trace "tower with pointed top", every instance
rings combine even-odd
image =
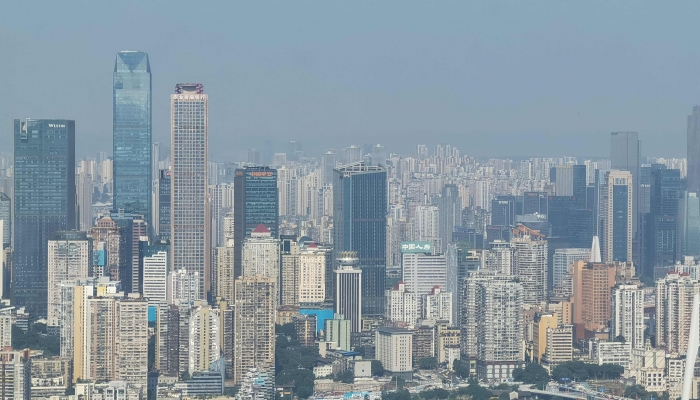
[[[120,51],[116,57],[113,79],[113,198],[113,207],[115,211],[121,210],[144,216],[146,221],[151,225],[152,207],[151,203],[152,195],[152,95],[151,72],[148,54],[140,51]]]

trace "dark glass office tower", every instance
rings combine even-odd
[[[683,187],[680,177],[680,169],[656,169],[651,171],[651,191],[650,214],[648,218],[646,240],[645,244],[647,256],[644,264],[645,268],[642,272],[645,276],[654,277],[653,268],[671,266],[680,258],[676,253],[677,241],[679,201]]]
[[[236,170],[234,181],[234,273],[235,277],[241,276],[242,250],[244,241],[258,225],[262,224],[269,229],[273,238],[278,238],[279,218],[279,202],[277,182],[277,170],[268,167],[256,166]]]
[[[633,236],[635,236],[637,231],[638,198],[640,178],[640,152],[641,142],[638,138],[638,132],[611,132],[611,169],[616,170],[629,171],[632,176],[632,216]]]
[[[594,221],[594,214],[592,210],[586,209],[571,209],[568,211],[567,226],[567,239],[570,247],[575,248],[587,248],[591,246],[595,228]]]
[[[546,192],[523,192],[523,209],[522,213],[525,215],[530,214],[540,214],[547,215],[547,205],[548,197]]]
[[[47,260],[47,242],[58,231],[76,229],[75,143],[75,122],[70,120],[28,119],[15,119],[14,124],[14,214],[15,245],[13,257],[12,303],[17,307],[25,306],[32,314],[45,317],[47,309],[47,283],[48,279]]]
[[[515,196],[497,196],[491,203],[491,226],[514,226],[516,211],[516,201]]]
[[[688,115],[687,138],[687,165],[688,169],[687,174],[687,186],[689,192],[697,193],[700,192],[700,106],[693,106],[692,115]]]
[[[548,199],[548,206],[547,221],[551,224],[552,236],[557,237],[567,237],[568,231],[568,219],[570,210],[574,209],[575,203],[573,196],[550,196]]]
[[[588,208],[586,202],[586,179],[587,181],[586,166],[584,165],[572,165],[573,173],[573,186],[574,208],[579,209],[584,209]]]
[[[160,241],[169,241],[171,232],[171,172],[168,170],[160,170],[159,183],[158,187],[159,189],[159,222]]]
[[[113,208],[116,212],[121,209],[128,212],[144,216],[147,222],[151,225],[152,171],[152,143],[151,110],[152,106],[151,73],[148,55],[144,52],[132,51],[117,52],[113,78],[113,180],[114,187]]]
[[[333,191],[334,244],[336,253],[346,251],[356,251],[359,259],[359,267],[362,271],[362,314],[375,316],[384,314],[384,298],[386,267],[386,247],[387,177],[385,168],[381,166],[371,166],[361,162],[340,166],[334,170]]]

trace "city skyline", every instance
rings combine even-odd
[[[159,4],[123,0],[105,16],[100,9],[47,6],[35,14],[31,30],[12,19],[0,26],[0,51],[13,55],[0,79],[11,95],[0,98],[0,108],[11,121],[12,145],[0,150],[0,343],[0,398],[75,400],[79,398],[193,398],[218,396],[233,400],[340,400],[352,397],[374,400],[491,398],[691,399],[700,397],[700,376],[695,358],[700,341],[700,110],[700,85],[689,66],[700,63],[691,39],[699,27],[681,25],[700,4],[640,7],[536,2],[505,7],[473,3],[370,3],[298,5],[202,4],[195,14],[178,2]],[[35,5],[11,5],[11,13],[23,15]],[[95,12],[87,22],[65,12]],[[109,138],[101,134],[112,103]],[[107,49],[114,64],[104,66]],[[60,24],[42,17],[49,11]]]
[[[1,32],[9,39],[0,49],[9,54],[30,48],[24,59],[11,59],[0,83],[14,93],[13,100],[0,99],[3,123],[0,137],[9,139],[8,125],[13,118],[63,116],[78,121],[79,157],[101,150],[111,131],[111,107],[103,101],[113,83],[104,71],[114,62],[114,52],[130,49],[148,52],[157,75],[153,82],[153,141],[168,143],[168,95],[174,83],[191,79],[203,82],[219,104],[212,106],[211,140],[232,149],[241,160],[247,148],[263,148],[263,137],[273,140],[276,152],[285,151],[281,138],[292,135],[316,154],[353,134],[362,143],[375,137],[391,151],[406,152],[423,137],[472,149],[473,155],[509,157],[524,151],[534,156],[572,151],[578,156],[604,156],[607,152],[603,142],[608,131],[635,130],[646,144],[643,154],[654,148],[666,156],[680,156],[685,137],[687,109],[700,102],[696,94],[700,85],[691,68],[698,58],[688,38],[699,28],[683,23],[698,5],[690,3],[636,9],[607,4],[608,16],[597,14],[595,5],[577,4],[569,8],[511,4],[513,11],[532,24],[512,24],[508,13],[499,13],[494,4],[397,7],[393,2],[371,5],[376,17],[367,17],[362,5],[323,6],[310,10],[280,3],[270,10],[260,5],[230,5],[232,13],[219,12],[211,5],[199,11],[212,20],[206,27],[188,25],[182,5],[131,4],[126,1],[115,6],[120,10],[137,9],[135,29],[105,35],[112,27],[128,23],[126,13],[94,12],[107,23],[94,25],[75,19],[85,11],[74,6],[42,8],[42,12],[67,17],[47,19],[42,29],[29,31],[17,21],[8,21]],[[67,92],[64,86],[79,79],[88,84],[70,88],[72,96],[60,104],[29,101]],[[229,51],[217,52],[194,37],[217,37]],[[658,32],[646,29],[658,20],[678,20],[673,29]],[[7,12],[21,15],[37,11],[35,5],[10,4]],[[181,43],[193,57],[177,58],[172,43]],[[256,26],[251,22],[264,10],[271,23]],[[48,43],[67,43],[60,53],[41,42],[51,33]],[[366,30],[384,38],[366,47]],[[38,61],[44,55],[60,62],[50,66]],[[149,20],[162,13],[167,15],[154,27]],[[286,17],[299,15],[301,31]],[[212,159],[223,160],[223,148],[213,152]],[[507,79],[496,88],[482,83]],[[232,15],[237,23],[223,22],[224,15]],[[393,150],[388,143],[405,137]],[[84,40],[71,44],[73,35],[83,36]],[[623,18],[628,22],[625,30],[616,23]],[[538,73],[550,66],[555,75]],[[548,29],[556,29],[560,35],[547,35]],[[73,21],[62,28],[57,21]],[[383,16],[396,15],[389,24]],[[372,85],[378,86],[374,101]],[[339,18],[344,23],[328,25]],[[532,144],[521,136],[536,139]]]

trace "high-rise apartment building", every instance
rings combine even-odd
[[[60,328],[60,354],[61,358],[72,360],[74,359],[74,345],[78,344],[79,352],[83,350],[83,341],[76,341],[75,330],[76,326],[83,327],[85,307],[87,298],[94,295],[97,283],[94,277],[76,279],[72,281],[64,281],[60,284],[62,308],[60,315],[62,320],[59,322]],[[82,361],[82,356],[78,358]],[[78,323],[76,325],[76,318]]]
[[[139,291],[151,304],[156,303],[166,303],[168,299],[167,289],[168,285],[168,245],[156,244],[158,245],[148,245],[147,242],[142,242],[140,252],[141,256],[142,286]]]
[[[552,286],[555,288],[560,285],[565,278],[566,275],[573,272],[573,265],[576,261],[583,260],[590,260],[591,250],[590,248],[559,248],[554,250],[553,261],[553,279]],[[570,292],[572,288],[568,288]]]
[[[136,51],[123,51],[117,53],[114,70],[113,81],[113,185],[114,189],[113,209],[143,215],[146,221],[151,224],[152,210],[152,96],[150,63],[147,53]]]
[[[441,290],[439,287],[435,287],[430,294],[422,296],[422,317],[427,320],[440,320],[447,321],[449,326],[453,326],[453,312],[452,308],[453,304],[453,294],[450,292]]]
[[[687,161],[688,165],[687,182],[687,188],[689,192],[698,193],[700,192],[700,106],[693,106],[692,114],[688,116],[687,137]]]
[[[281,280],[280,297],[282,305],[288,305],[299,306],[299,287],[300,283],[299,270],[299,261],[300,247],[295,238],[288,238],[283,236],[281,242],[282,242],[281,253]]]
[[[121,277],[125,275],[125,271],[130,265],[131,260],[127,258],[126,252],[127,248],[127,236],[123,229],[110,216],[106,216],[96,221],[96,226],[92,228],[91,234],[93,241],[93,246],[96,250],[100,248],[98,255],[98,263],[93,264],[92,276],[98,277],[107,276],[114,280],[119,281]]]
[[[299,274],[298,297],[298,302],[305,305],[322,304],[326,298],[325,288],[326,288],[326,260],[329,255],[327,251],[321,250],[316,243],[311,243],[301,249],[299,256]]]
[[[443,245],[442,239],[440,236],[440,209],[436,206],[421,206],[415,206],[414,215],[412,219],[414,230],[413,237],[417,240],[430,242],[435,249],[441,249]]]
[[[47,328],[59,330],[62,319],[63,302],[61,298],[61,283],[65,281],[74,281],[79,278],[88,277],[92,260],[92,241],[87,236],[86,232],[72,231],[61,231],[56,233],[52,239],[48,241],[48,299]]]
[[[260,224],[264,225],[270,232],[272,238],[278,238],[279,216],[279,199],[277,183],[277,170],[266,167],[249,167],[236,170],[234,181],[234,237],[236,278],[242,274],[242,261],[243,245],[245,241]]]
[[[613,339],[621,338],[626,342],[631,343],[633,349],[643,349],[645,345],[645,339],[644,332],[645,328],[644,319],[644,292],[637,284],[622,284],[616,286],[612,291],[612,301],[611,330],[610,334]]]
[[[214,252],[214,259],[212,263],[212,298],[220,298],[228,302],[232,302],[234,298],[235,279],[234,274],[234,247],[232,245],[224,247],[217,247]]]
[[[29,400],[32,398],[31,393],[32,382],[31,363],[29,349],[22,351],[0,351],[0,399],[5,400]]]
[[[523,302],[526,304],[537,305],[546,300],[548,288],[547,282],[548,278],[548,242],[543,239],[534,239],[529,236],[511,238],[511,245],[514,249],[513,256],[513,275],[518,278],[524,290]]]
[[[447,288],[447,263],[445,254],[437,255],[432,255],[432,244],[429,242],[402,242],[402,277],[408,291],[415,293],[420,296],[431,292],[435,287]]]
[[[236,280],[235,297],[236,312],[235,310],[234,345],[235,362],[234,371],[234,381],[237,383],[241,382],[246,373],[253,368],[258,368],[274,372],[275,338],[275,282],[272,278],[261,276],[241,276]]]
[[[657,346],[665,349],[667,353],[681,355],[686,354],[689,338],[694,294],[700,290],[700,285],[696,280],[685,274],[674,273],[668,273],[665,278],[657,280],[656,285],[656,342]]]
[[[112,322],[114,331],[115,375],[112,379],[125,381],[147,387],[148,379],[148,303],[142,298],[135,297],[119,298],[115,302],[115,316],[116,320]],[[93,340],[99,342],[101,338],[93,336]]]
[[[207,195],[208,139],[208,96],[203,93],[203,86],[199,84],[182,84],[176,84],[176,93],[171,95],[171,160],[172,164],[171,187],[171,271],[185,269],[199,275],[198,299],[205,299],[210,289],[210,219]]]
[[[364,271],[356,267],[359,261],[355,252],[341,252],[337,254],[338,268],[334,271],[336,276],[336,287],[335,312],[344,316],[346,319],[351,321],[351,326],[352,332],[360,332],[361,328],[363,311],[363,288],[364,280],[362,276]]]
[[[512,377],[512,371],[522,365],[524,358],[523,345],[523,304],[524,290],[521,284],[509,276],[497,275],[488,272],[475,274],[465,279],[463,284],[461,330],[461,343],[462,353],[469,358],[473,371],[481,379],[491,381]]]
[[[605,189],[601,201],[601,205],[603,220],[602,250],[604,262],[624,261],[622,262],[632,261],[632,245],[634,220],[633,205],[633,176],[630,171],[612,170],[605,174]]]
[[[370,166],[360,162],[339,167],[334,170],[333,193],[334,248],[336,252],[349,251],[357,252],[359,267],[362,271],[362,313],[366,315],[383,315],[386,268],[387,185],[386,168],[379,166]]]
[[[75,122],[67,120],[33,119],[15,119],[14,124],[14,236],[12,297],[13,305],[20,307],[25,306],[29,311],[38,315],[46,315],[47,307],[47,257],[48,241],[56,232],[75,229],[77,220],[76,209],[75,165]]]
[[[190,313],[189,328],[189,365],[188,370],[190,374],[209,370],[212,364],[220,358],[221,346],[221,320],[219,310],[201,301],[196,301],[193,308]]]
[[[273,279],[275,284],[275,288],[279,289],[280,265],[280,242],[276,237],[272,237],[270,230],[261,224],[252,231],[251,236],[246,238],[243,244],[242,276],[264,276]],[[274,298],[277,305],[280,299],[279,292]]]
[[[410,326],[416,325],[420,316],[419,297],[414,293],[406,290],[406,286],[403,282],[399,282],[395,288],[386,291],[386,299],[387,303],[385,307],[386,319],[393,322],[403,322]]]
[[[85,290],[90,291],[92,287],[78,287],[74,294],[74,379],[111,380],[123,380],[146,387],[148,369],[148,303],[137,295],[133,297],[116,297],[122,294],[100,295],[99,283],[95,297],[80,292]]]

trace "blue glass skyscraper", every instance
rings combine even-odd
[[[75,122],[67,120],[29,119],[14,119],[14,126],[14,239],[12,286],[12,303],[18,307],[24,306],[36,316],[45,316],[47,309],[47,286],[48,278],[47,255],[48,240],[57,232],[75,229],[76,223],[75,148]]]
[[[277,183],[277,170],[268,167],[258,166],[235,170],[234,187],[234,223],[234,275],[237,277],[241,275],[242,261],[242,249],[245,238],[250,237],[251,233],[260,223],[269,229],[273,238],[278,238],[279,222],[279,197]]]
[[[144,52],[132,51],[121,51],[116,56],[113,80],[113,182],[114,186],[113,209],[144,216],[146,221],[152,225],[151,217],[152,179],[152,106],[151,73],[148,55]]]
[[[384,314],[384,301],[386,266],[387,189],[387,178],[386,169],[382,166],[368,166],[363,161],[339,167],[334,170],[333,191],[334,246],[336,252],[351,251],[357,252],[359,260],[358,266],[362,271],[362,314],[375,316]]]

